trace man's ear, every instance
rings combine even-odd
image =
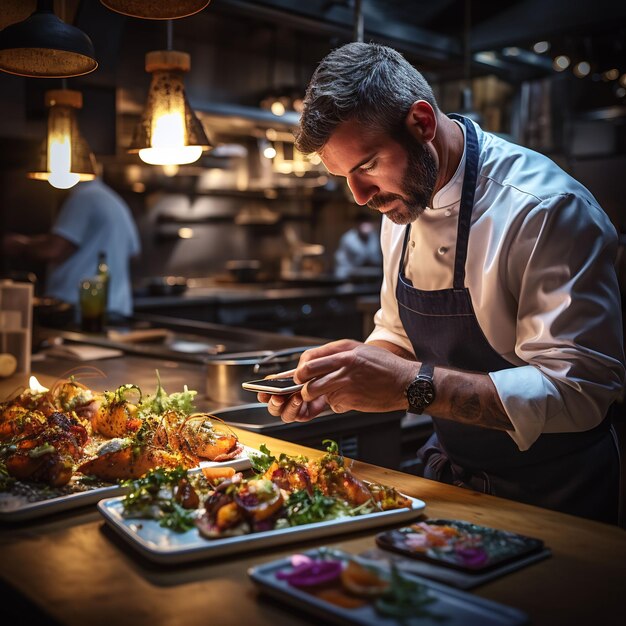
[[[434,139],[437,128],[437,116],[432,106],[427,102],[423,100],[418,100],[412,104],[405,118],[405,125],[411,136],[422,143],[426,143],[430,142]]]

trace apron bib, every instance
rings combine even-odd
[[[450,420],[433,417],[434,434],[418,453],[425,465],[425,477],[548,508],[612,523],[617,520],[619,462],[608,418],[591,431],[541,435],[528,451],[521,452],[507,432],[461,424]],[[484,373],[515,367],[496,352],[487,341],[476,319],[469,291],[465,286],[465,267],[478,168],[479,150],[476,130],[470,121],[460,116],[449,115],[466,126],[466,166],[458,222],[453,285],[451,289],[426,291],[414,288],[404,274],[404,262],[411,225],[406,228],[396,292],[400,318],[418,359],[439,366]]]

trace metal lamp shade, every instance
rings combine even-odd
[[[82,106],[82,97],[80,92],[68,90],[53,90],[46,93],[46,102],[50,107],[48,118],[48,132],[39,152],[37,166],[27,174],[30,178],[47,181],[53,186],[59,188],[68,188],[80,181],[93,180],[96,176],[96,163],[95,158],[86,141],[80,133],[74,111]]]
[[[137,153],[144,162],[155,165],[180,165],[194,162],[201,156],[202,152],[212,147],[201,123],[188,103],[185,95],[183,75],[189,68],[189,54],[173,51],[157,51],[149,53],[146,57],[146,69],[153,74],[146,104],[140,121],[135,129],[133,139],[128,151],[132,153]]]
[[[39,0],[36,11],[24,21],[13,24],[0,31],[0,70],[16,75],[32,77],[61,78],[87,74],[95,70],[98,65],[91,40],[83,31],[60,20],[52,11],[52,2]]]
[[[101,4],[114,11],[128,16],[146,19],[164,20],[182,18],[195,14],[205,8],[210,2],[210,0],[167,0],[163,1],[145,0],[101,0]]]

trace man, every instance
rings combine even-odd
[[[357,217],[355,226],[347,231],[341,236],[338,247],[335,253],[335,273],[338,278],[347,278],[371,276],[376,277],[382,270],[382,257],[379,234],[373,220],[373,215],[360,213]]]
[[[402,409],[432,415],[435,433],[421,451],[427,477],[590,518],[613,522],[617,520],[618,458],[606,412],[621,391],[625,376],[619,293],[614,268],[617,240],[616,231],[591,194],[546,157],[490,135],[466,118],[442,114],[425,79],[394,50],[375,44],[351,43],[332,52],[320,63],[308,88],[295,147],[305,153],[317,152],[330,173],[345,177],[356,201],[384,214],[381,236],[384,259],[384,279],[375,329],[364,344],[342,340],[304,353],[293,378],[306,384],[301,393],[285,399],[260,393],[270,412],[286,421],[307,421],[325,409],[375,411]]]
[[[108,299],[108,313],[114,315],[127,316],[132,314],[132,293],[129,260],[140,252],[140,242],[136,226],[127,204],[118,194],[98,178],[93,181],[78,183],[64,203],[50,233],[34,236],[11,234],[4,236],[3,249],[8,256],[23,256],[48,263],[45,291],[46,295],[77,305],[80,281],[97,273],[99,252],[105,252],[110,276]]]

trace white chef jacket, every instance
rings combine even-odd
[[[620,297],[614,265],[618,240],[615,228],[590,192],[546,157],[485,132],[475,125],[479,144],[478,175],[467,255],[465,285],[468,289],[478,322],[490,346],[513,366],[489,374],[514,429],[507,431],[522,451],[528,449],[541,433],[585,431],[601,423],[611,403],[621,395],[625,376]],[[434,196],[432,205],[412,224],[404,272],[418,290],[452,289],[457,225],[466,155],[448,184]],[[366,341],[385,340],[412,352],[412,347],[402,325],[395,295],[405,227],[383,218],[381,231],[384,277],[381,292],[381,307],[374,317],[375,328]]]

